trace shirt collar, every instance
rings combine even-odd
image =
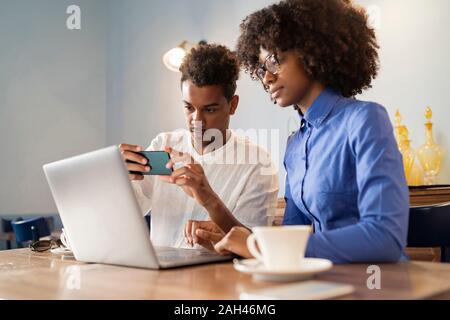
[[[235,133],[230,129],[226,129],[229,133],[225,144],[218,148],[212,151],[203,154],[199,154],[192,144],[191,136],[189,134],[188,145],[188,153],[198,162],[202,164],[210,162],[214,163],[215,160],[217,164],[218,163],[222,163],[218,161],[223,161],[224,154],[230,153],[230,149],[234,147],[235,142],[232,141],[235,139]]]
[[[330,113],[338,100],[341,96],[339,93],[330,88],[325,88],[321,93],[314,101],[307,111],[303,118],[300,113],[300,117],[305,119],[309,123],[316,128],[320,126],[325,119]]]

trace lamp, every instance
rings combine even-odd
[[[163,62],[166,67],[170,70],[175,72],[179,72],[179,67],[181,66],[183,59],[187,53],[188,49],[188,41],[184,41],[176,47],[171,49],[164,54],[163,58]]]
[[[188,51],[192,49],[193,45],[192,45],[186,41],[184,41],[176,47],[171,49],[164,54],[163,58],[163,62],[166,67],[170,70],[175,72],[179,72],[179,69],[185,56],[188,52]],[[200,40],[197,45],[206,45],[208,41],[204,40]]]

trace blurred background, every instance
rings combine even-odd
[[[257,0],[112,0],[0,0],[0,216],[52,215],[57,212],[41,167],[43,164],[111,145],[126,142],[147,146],[158,133],[184,127],[179,80],[179,74],[168,70],[162,62],[163,54],[184,40],[194,43],[203,40],[225,44],[234,49],[239,31],[239,24],[246,15],[276,1]],[[427,106],[433,108],[434,138],[447,152],[437,181],[441,184],[450,183],[449,159],[450,155],[450,109],[448,105],[450,62],[450,41],[447,33],[450,28],[450,2],[446,0],[396,0],[364,1],[354,1],[370,10],[372,24],[376,29],[380,46],[381,69],[372,89],[357,98],[379,102],[387,108],[393,123],[396,110],[400,111],[410,132],[411,145],[416,148],[425,142],[424,113]],[[292,108],[282,109],[273,105],[258,83],[251,81],[247,74],[242,73],[237,88],[241,98],[239,108],[231,123],[233,129],[279,129],[279,144],[269,150],[280,169],[280,197],[284,192],[284,172],[282,162],[286,139],[298,126],[298,117]],[[81,30],[70,30],[66,27],[67,7],[74,4],[81,8]],[[255,141],[266,145],[267,141]]]

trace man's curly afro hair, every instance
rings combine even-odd
[[[237,54],[243,68],[252,74],[259,65],[259,56],[261,47],[270,52],[281,52],[293,49],[299,51],[299,59],[309,76],[327,86],[331,87],[347,97],[353,96],[371,87],[371,81],[376,77],[378,70],[378,46],[374,30],[368,24],[368,18],[364,9],[354,6],[350,0],[285,0],[277,4],[271,5],[248,16],[241,24],[241,34],[238,41]]]
[[[180,68],[180,72],[182,73],[181,82],[189,80],[195,85],[199,87],[214,85],[220,85],[223,89],[223,93],[229,102],[235,94],[236,90],[236,82],[239,77],[240,67],[236,55],[224,46],[215,44],[205,44],[203,43],[196,46],[186,55]]]

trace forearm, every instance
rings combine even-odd
[[[236,226],[240,226],[244,227],[233,215],[230,211],[221,200],[219,197],[215,196],[211,200],[207,202],[204,206],[208,213],[212,221],[220,227],[225,233],[229,232],[232,228]]]

